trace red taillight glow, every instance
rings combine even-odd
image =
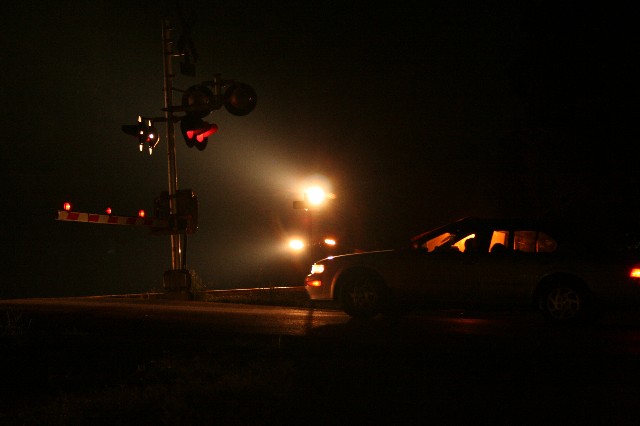
[[[105,210],[106,214],[111,215],[112,211],[113,210],[109,207],[108,206]]]
[[[141,210],[138,211],[138,217],[143,218],[145,217],[145,211],[141,209]]]
[[[63,205],[63,209],[66,211],[70,211],[71,209],[71,203],[67,202],[66,201]]]
[[[630,272],[630,277],[633,278],[640,278],[640,266],[635,266],[637,267],[633,267]]]

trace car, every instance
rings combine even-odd
[[[411,238],[408,244],[399,248],[330,256],[315,262],[305,280],[305,288],[311,301],[335,301],[351,317],[369,318],[379,314],[396,316],[415,306],[429,306],[457,308],[537,308],[550,320],[558,323],[581,322],[595,318],[606,309],[616,306],[640,306],[640,257],[639,252],[611,244],[611,234],[587,229],[579,232],[559,221],[530,219],[465,217]]]

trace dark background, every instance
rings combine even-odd
[[[178,134],[176,139],[179,188],[192,188],[200,200],[199,231],[188,240],[187,263],[210,288],[249,287],[267,284],[301,284],[300,268],[309,266],[284,248],[289,236],[305,235],[305,212],[291,208],[309,182],[320,180],[337,196],[314,216],[315,233],[334,232],[345,251],[386,247],[407,240],[412,235],[466,215],[552,216],[623,232],[637,226],[639,205],[637,150],[636,64],[637,47],[632,41],[637,15],[622,1],[594,5],[515,1],[447,2],[393,2],[382,6],[344,2],[178,1],[184,15],[195,14],[192,38],[199,56],[196,77],[177,75],[174,84],[180,90],[212,78],[214,73],[250,84],[259,95],[256,110],[241,118],[220,110],[206,118],[220,127],[203,152],[188,148]],[[6,5],[0,18],[4,43],[2,51],[2,248],[3,268],[0,297],[80,295],[139,292],[162,287],[162,273],[171,267],[169,238],[150,235],[146,228],[58,222],[53,219],[64,201],[72,201],[74,210],[101,213],[110,205],[116,214],[135,215],[140,207],[150,212],[153,198],[167,188],[166,137],[160,123],[162,141],[152,156],[138,150],[137,142],[121,131],[121,125],[134,123],[138,115],[163,115],[162,19],[171,20],[176,38],[182,32],[175,1],[100,1],[16,2]]]

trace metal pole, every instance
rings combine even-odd
[[[309,264],[313,263],[315,259],[315,245],[313,239],[313,223],[312,210],[310,207],[307,194],[305,192],[304,196],[304,200],[307,205],[307,209],[306,210],[307,214],[308,230],[308,248]]]
[[[314,241],[313,238],[313,220],[312,211],[313,210],[309,209],[307,210],[308,216],[308,224],[309,230],[308,228],[309,237],[308,235],[309,241],[309,264],[311,264],[316,260],[315,257],[316,246]]]
[[[171,110],[173,93],[173,72],[172,67],[173,45],[171,38],[171,28],[168,21],[164,19],[162,32],[163,42],[164,86],[164,101],[167,135],[168,177],[168,187],[170,207],[170,213],[175,216],[177,212],[177,203],[175,195],[178,189],[178,182],[176,162],[175,133],[173,114]],[[171,234],[171,248],[172,270],[179,270],[184,269],[182,253],[181,235],[177,234]]]

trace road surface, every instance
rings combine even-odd
[[[131,423],[210,424],[334,424],[355,421],[373,424],[637,424],[640,395],[640,322],[635,314],[614,315],[587,327],[556,327],[545,322],[535,313],[515,312],[416,311],[396,320],[354,321],[338,310],[198,302],[99,298],[0,300],[0,312],[4,317],[0,371],[5,379],[0,407],[0,423],[18,424],[127,424]]]

